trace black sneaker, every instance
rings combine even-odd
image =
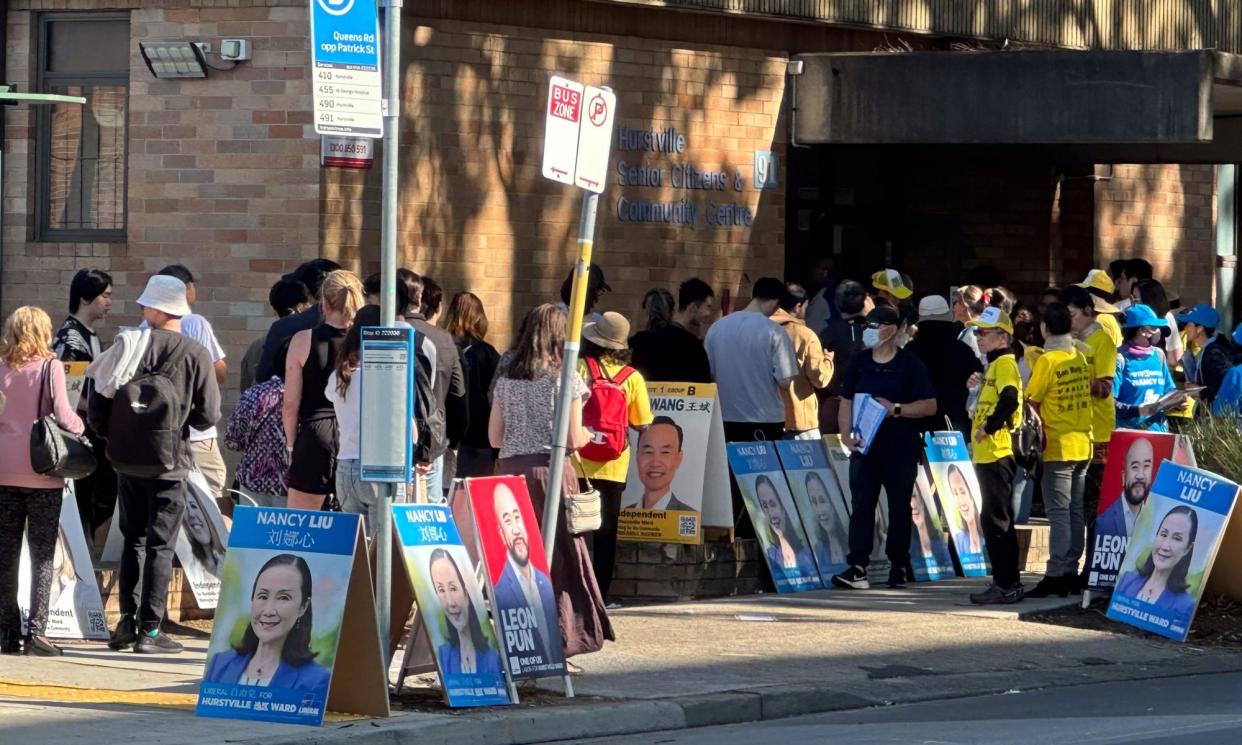
[[[54,657],[63,656],[63,651],[44,636],[31,636],[26,639],[23,651],[25,655],[34,656]]]
[[[141,654],[177,654],[183,651],[183,645],[173,640],[161,631],[157,631],[153,636],[150,632],[143,633],[134,645],[133,652]]]
[[[137,634],[134,621],[131,616],[122,616],[113,632],[107,645],[111,649],[115,651],[121,651],[133,645],[137,640]]]
[[[900,567],[894,567],[890,569],[887,582],[887,586],[891,588],[904,588],[906,585],[907,578],[905,569]]]
[[[1076,584],[1076,577],[1064,576],[1050,577],[1045,575],[1033,589],[1025,593],[1025,597],[1042,598],[1057,596],[1063,598],[1068,597],[1072,584]]]
[[[858,566],[850,566],[848,569],[832,577],[831,582],[836,587],[844,589],[851,589],[862,590],[869,589],[870,586],[865,569]]]
[[[981,593],[974,593],[969,596],[971,603],[978,605],[1003,604],[1012,604],[1022,601],[1025,595],[1023,585],[1017,584],[1007,590],[994,583]]]

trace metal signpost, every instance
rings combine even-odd
[[[349,135],[380,138],[382,131],[380,49],[378,15],[374,0],[310,0],[310,18],[313,89],[313,117],[316,132],[322,135]]]
[[[574,272],[561,374],[559,398],[555,409],[549,486],[541,528],[548,562],[552,564],[556,533],[561,507],[561,495],[570,410],[574,393],[573,377],[577,375],[577,365],[599,194],[604,190],[616,108],[616,96],[610,89],[584,85],[555,75],[551,80],[545,122],[544,156],[542,173],[547,179],[584,188],[578,239],[579,254]]]

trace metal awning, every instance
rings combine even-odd
[[[792,133],[796,144],[883,145],[1028,145],[1087,152],[1095,162],[1228,162],[1242,160],[1242,56],[1200,50],[1183,52],[1069,51],[1022,51],[811,54],[794,56],[791,66]]]

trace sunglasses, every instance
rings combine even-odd
[[[878,329],[882,328],[886,326],[893,326],[898,325],[894,323],[882,322],[869,322],[865,325],[871,329]]]

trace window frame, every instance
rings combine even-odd
[[[34,242],[101,243],[122,243],[126,241],[128,222],[130,75],[129,69],[99,73],[49,73],[51,25],[55,23],[87,23],[103,21],[123,21],[129,29],[131,20],[129,11],[113,12],[50,11],[37,13],[35,90],[46,93],[51,86],[79,85],[83,87],[116,86],[125,88],[125,132],[122,155],[124,187],[121,199],[121,226],[117,228],[55,228],[51,226],[50,206],[52,105],[35,106],[35,154],[34,183],[35,209]]]

